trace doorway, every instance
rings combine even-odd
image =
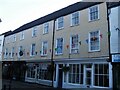
[[[61,88],[62,88],[63,75],[63,71],[62,70],[63,64],[59,64],[58,67],[59,65],[58,72],[58,87]]]
[[[92,86],[92,64],[87,64],[85,67],[85,85],[88,87]]]

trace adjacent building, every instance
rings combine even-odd
[[[79,2],[74,4],[57,11],[26,24],[22,26],[10,33],[5,36],[4,43],[2,58],[4,63],[5,63],[3,67],[4,67],[10,64],[14,61],[25,62],[23,65],[25,64],[27,67],[24,79],[25,79],[26,82],[32,82],[51,86],[53,82],[53,87],[72,88],[112,88],[112,66],[110,62],[108,62],[109,60],[109,45],[108,34],[107,8],[106,3],[100,2]],[[52,81],[51,66],[51,62],[54,62],[54,77]],[[16,78],[15,75],[14,78]]]
[[[120,76],[119,78],[120,74],[120,69],[119,71],[120,65],[120,19],[119,21],[120,17],[120,3],[116,3],[118,4],[113,5],[113,8],[112,6],[109,12],[109,16],[110,28],[111,35],[110,33],[110,47],[112,48],[110,48],[112,59],[111,57],[113,68],[113,87],[115,90],[119,90],[120,88]]]

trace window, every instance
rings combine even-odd
[[[70,64],[69,67],[70,67],[69,76],[69,83],[82,84],[83,84],[83,75],[84,71],[83,64]]]
[[[92,6],[94,7],[90,7],[89,10],[89,21],[91,21],[99,19],[99,13],[98,6]]]
[[[35,76],[36,66],[29,66],[29,68],[27,70],[27,77],[31,78],[35,78]]]
[[[94,64],[95,68],[94,72],[95,70],[94,79],[94,85],[96,86],[109,87],[109,65],[107,64],[95,64],[95,66]]]
[[[71,48],[70,53],[78,53],[78,35],[73,35],[72,37],[71,35],[70,42],[70,46],[71,44],[70,48],[70,50]]]
[[[48,33],[49,29],[49,23],[47,22],[48,23],[44,23],[43,34],[44,34]]]
[[[44,80],[52,80],[51,75],[50,65],[48,64],[40,64],[39,67],[39,72],[38,70],[39,75],[38,78]]]
[[[35,44],[32,44],[31,47],[30,55],[33,56],[35,55]]]
[[[8,57],[8,48],[5,49],[4,58],[6,58]]]
[[[57,19],[57,31],[59,29],[63,29],[64,25],[64,19],[65,18],[61,17]]]
[[[2,40],[0,40],[0,48],[2,44]]]
[[[18,52],[18,57],[22,56],[23,54],[23,46],[20,46]]]
[[[37,27],[34,27],[32,31],[32,37],[36,37],[37,35]]]
[[[71,17],[71,26],[74,26],[79,24],[79,12],[76,12],[72,14]]]
[[[14,54],[14,47],[12,47],[11,52],[11,58],[13,58]]]
[[[63,38],[58,38],[56,41],[56,51],[55,49],[56,53],[57,54],[62,54],[63,52]]]
[[[23,40],[24,38],[24,32],[21,32],[20,35],[20,40]]]
[[[89,51],[99,51],[100,49],[100,31],[96,31],[94,32],[90,32],[89,37]]]
[[[13,38],[13,42],[17,41],[16,40],[16,35],[14,33]]]
[[[43,41],[45,42],[42,42],[42,51],[41,55],[47,55],[48,42],[47,41]]]

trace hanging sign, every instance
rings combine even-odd
[[[118,54],[113,54],[112,57],[112,62],[120,62],[120,53]]]

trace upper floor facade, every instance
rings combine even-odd
[[[60,59],[70,59],[95,58],[100,57],[98,58],[104,57],[108,57],[109,53],[108,42],[108,33],[107,14],[107,10],[106,3],[96,3],[90,2],[92,3],[84,2],[79,2],[74,4],[48,15],[29,23],[22,26],[15,30],[10,34],[5,37],[5,39],[3,49],[3,60],[7,60],[7,61],[11,60],[15,61],[20,60],[44,60],[44,59],[48,60],[52,58],[52,54],[53,52],[53,57],[55,60]]]

